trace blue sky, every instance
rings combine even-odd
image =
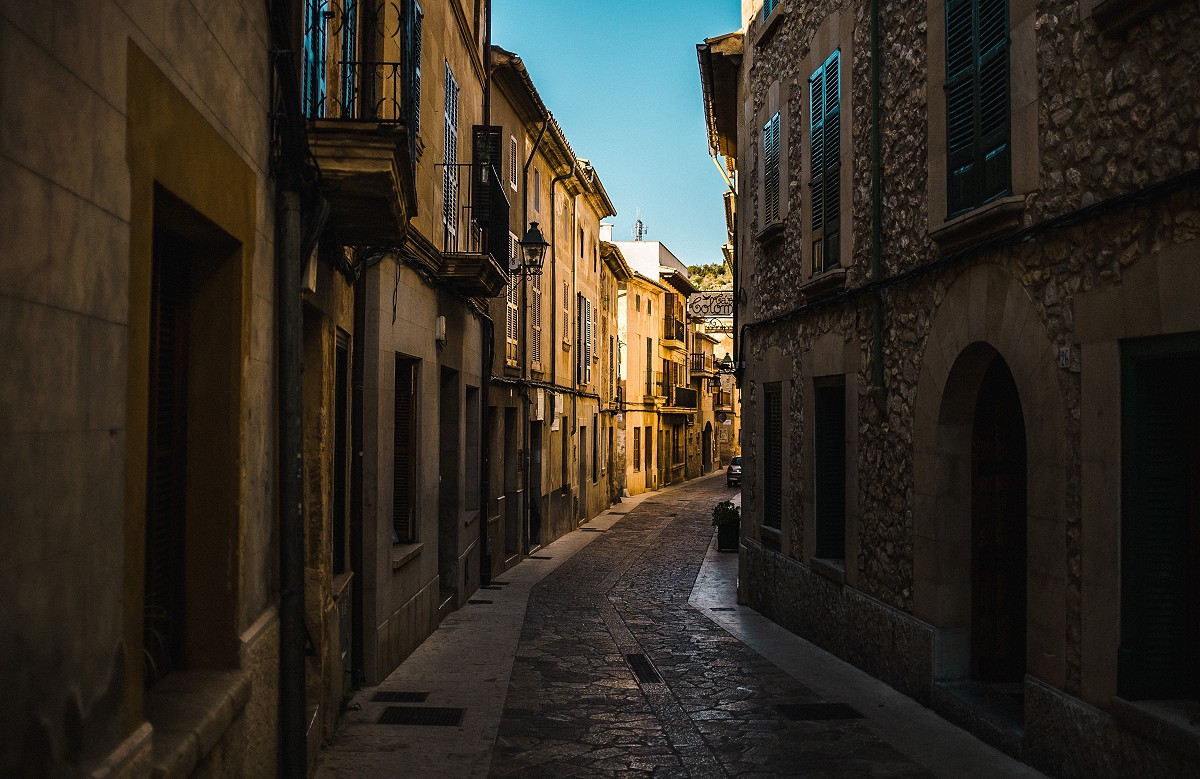
[[[695,44],[739,28],[740,0],[493,0],[493,42],[521,56],[543,99],[558,120],[577,155],[592,161],[619,214],[611,220],[615,240],[629,240],[638,209],[648,229],[646,240],[660,240],[687,265],[721,262],[720,247],[726,239],[722,200],[725,184],[708,155]]]

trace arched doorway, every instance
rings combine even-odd
[[[713,430],[711,422],[707,422],[702,433],[702,472],[707,473],[711,472],[713,468]]]
[[[1001,356],[993,353],[976,396],[971,436],[971,568],[970,675],[974,680],[999,686],[1003,692],[1018,694],[1025,675],[1026,647],[1026,593],[1027,457],[1025,425],[1018,391],[1009,368]]]

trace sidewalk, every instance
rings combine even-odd
[[[501,582],[475,593],[470,604],[451,615],[383,684],[357,693],[333,742],[322,752],[317,777],[487,777],[532,587],[598,537],[649,498],[659,503],[669,500],[672,492],[725,476],[717,475],[627,499],[581,528],[538,551],[539,559],[529,558],[502,575]],[[795,679],[826,699],[845,702],[863,714],[868,728],[896,750],[939,777],[1036,777],[1040,774],[994,750],[889,687],[820,650],[735,601],[737,555],[717,553],[710,544],[688,604]],[[420,706],[464,708],[460,727],[389,726],[376,724],[389,703],[372,700],[381,692],[429,693]]]

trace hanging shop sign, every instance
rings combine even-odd
[[[689,296],[687,300],[688,313],[697,317],[733,317],[734,300],[732,291],[702,291]]]

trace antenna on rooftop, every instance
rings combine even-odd
[[[637,218],[632,229],[632,233],[634,241],[642,241],[643,237],[648,231],[648,229],[643,221],[641,220],[640,207],[637,211]]]

